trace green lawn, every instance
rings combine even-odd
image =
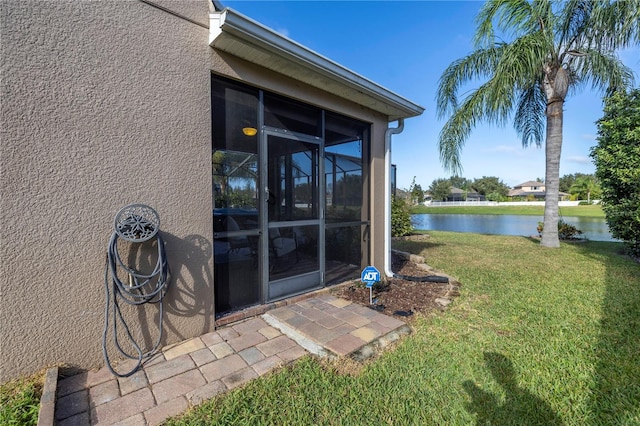
[[[20,426],[37,425],[38,419],[40,399],[44,378],[43,374],[39,374],[19,380],[4,383],[0,385],[0,425],[13,425]]]
[[[425,241],[406,241],[394,243],[396,248],[425,256],[429,265],[457,277],[463,284],[460,295],[446,312],[417,317],[413,334],[365,365],[357,374],[344,374],[340,364],[329,364],[310,357],[197,407],[184,417],[171,420],[170,425],[238,424],[293,425],[337,424],[344,425],[382,424],[451,425],[482,424],[507,425],[639,425],[640,419],[640,264],[618,254],[622,244],[601,242],[563,243],[560,249],[545,249],[529,238],[440,232],[430,232],[431,238]]]
[[[411,208],[411,214],[464,214],[511,215],[531,215],[544,216],[544,206],[499,206],[451,206],[439,207],[417,206]],[[572,206],[560,207],[560,214],[564,216],[595,217],[600,218],[605,218],[604,213],[600,205],[585,205],[581,206]]]

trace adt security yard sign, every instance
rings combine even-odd
[[[373,287],[374,283],[379,282],[380,280],[380,272],[373,266],[368,266],[363,269],[361,277],[361,281],[365,283],[367,287]]]
[[[370,304],[373,304],[372,295],[372,288],[375,283],[380,281],[380,272],[373,266],[368,266],[363,269],[361,277],[361,281],[364,282],[370,291]]]

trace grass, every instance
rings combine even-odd
[[[38,375],[24,379],[10,382],[0,385],[0,425],[18,425],[22,426],[31,425],[36,425],[38,422],[39,406],[43,383],[43,375]]]
[[[411,210],[411,214],[474,214],[497,215],[529,215],[544,216],[544,206],[505,206],[499,205],[497,206],[446,206],[442,207],[414,206]],[[604,213],[600,205],[584,205],[582,206],[566,206],[560,207],[560,214],[563,216],[570,216],[604,218]]]
[[[345,425],[377,424],[464,425],[468,424],[531,425],[636,425],[640,424],[640,265],[618,254],[622,244],[601,242],[563,243],[560,249],[546,249],[528,238],[440,232],[431,232],[427,241],[403,241],[395,243],[396,248],[425,256],[429,265],[457,277],[462,283],[461,294],[445,312],[419,316],[414,325],[414,332],[397,345],[363,366],[357,373],[344,374],[343,362],[329,363],[309,357],[196,407],[184,416],[170,420],[169,425],[239,424],[310,424]]]

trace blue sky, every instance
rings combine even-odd
[[[437,119],[435,107],[436,90],[441,74],[451,62],[473,51],[472,38],[475,28],[474,19],[483,2],[476,1],[227,1],[221,3],[247,16],[425,108],[422,116],[406,120],[404,133],[394,136],[392,158],[398,169],[398,188],[409,188],[413,178],[426,190],[434,179],[451,176],[440,163],[437,145],[439,132],[445,121]],[[463,176],[470,179],[495,175],[510,186],[545,176],[544,146],[524,148],[511,126],[501,127],[482,125],[473,130],[462,151]],[[590,148],[596,144],[597,129],[595,123],[602,115],[602,96],[587,89],[569,98],[565,104],[564,136],[560,175],[576,173],[593,173],[595,169],[588,155]],[[620,58],[636,72],[636,86],[640,85],[640,48],[620,52]]]

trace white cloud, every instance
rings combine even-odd
[[[582,156],[571,156],[567,158],[567,162],[582,164],[591,164],[592,160],[588,157]]]
[[[597,140],[597,135],[591,134],[583,134],[580,136],[584,139],[589,140]]]
[[[288,29],[284,28],[280,28],[275,30],[276,32],[285,37],[290,38],[290,33]]]

